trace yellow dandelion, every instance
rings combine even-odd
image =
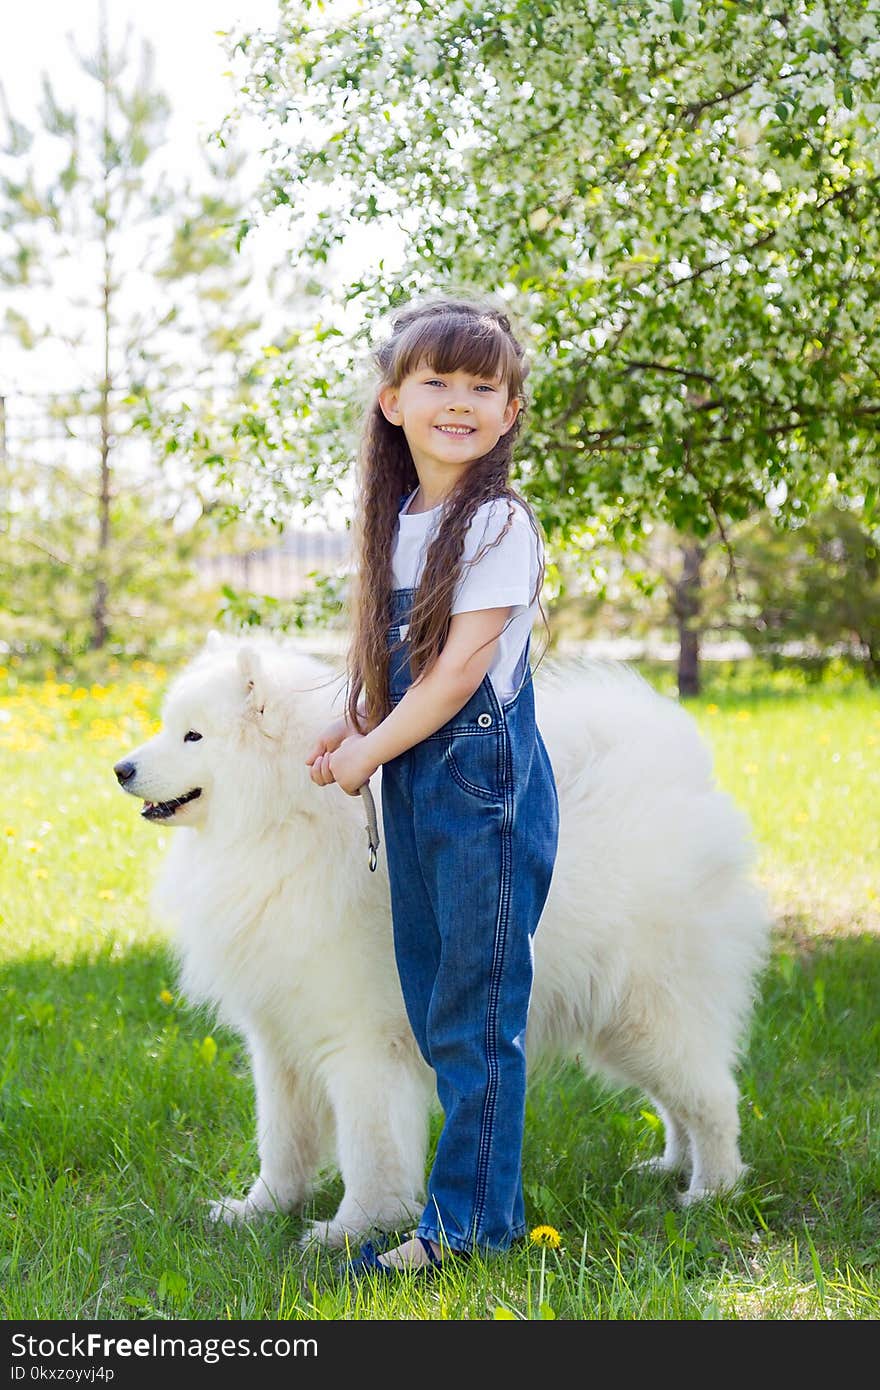
[[[750,711],[746,710],[738,710],[735,717],[739,721],[747,721],[751,718]]]
[[[98,892],[98,898],[105,901],[112,901],[115,897],[115,892],[111,889],[103,889]]]
[[[557,1249],[561,1246],[561,1238],[559,1232],[550,1225],[539,1225],[531,1230],[529,1236],[530,1243],[541,1247]]]
[[[713,715],[718,713],[720,707],[714,703],[710,703],[707,707],[707,713]]]
[[[208,1065],[213,1064],[217,1054],[217,1045],[215,1041],[211,1036],[206,1036],[197,1049],[199,1057]]]
[[[7,838],[14,838],[16,835],[16,830],[10,826],[6,826],[4,832]]]
[[[39,879],[48,879],[48,871],[43,868],[37,868],[35,871],[35,877]]]
[[[158,996],[161,1002],[166,1005],[171,1005],[173,1002],[173,995],[168,989],[163,989]]]
[[[38,842],[32,841],[27,841],[25,844],[26,851],[30,853],[37,853],[41,851],[42,847]]]

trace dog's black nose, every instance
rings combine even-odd
[[[136,765],[129,761],[120,761],[114,767],[114,772],[120,785],[124,785],[128,781],[136,774]]]

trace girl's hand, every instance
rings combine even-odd
[[[305,761],[310,768],[311,780],[318,785],[330,785],[335,781],[329,766],[330,756],[348,735],[349,730],[345,717],[341,717],[330,724],[319,734]]]
[[[377,770],[378,765],[366,747],[368,735],[352,734],[345,738],[336,751],[329,754],[329,768],[331,779],[350,795],[358,795],[361,788]]]

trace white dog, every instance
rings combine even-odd
[[[433,1084],[408,1027],[394,961],[384,850],[370,873],[363,799],[312,784],[304,758],[318,731],[340,710],[341,679],[329,666],[283,642],[211,636],[204,649],[174,681],[166,698],[162,731],[114,767],[122,788],[145,801],[143,817],[178,827],[155,892],[156,908],[175,924],[184,990],[192,1000],[211,1003],[248,1044],[255,1087],[260,1173],[247,1196],[214,1202],[212,1215],[230,1221],[302,1206],[329,1162],[340,1172],[345,1192],[332,1220],[311,1224],[306,1238],[338,1246],[372,1231],[404,1228],[421,1207]],[[649,1166],[687,1174],[686,1203],[733,1188],[741,1175],[736,1067],[769,943],[770,914],[750,876],[753,854],[746,819],[713,781],[710,755],[691,717],[626,667],[580,665],[552,670],[545,661],[536,674],[537,716],[556,775],[560,805],[560,845],[550,893],[535,940],[536,974],[528,1030],[528,1059],[568,1056],[617,1085],[635,1086],[650,1097],[665,1126],[665,1150]],[[371,785],[379,805],[380,773]]]

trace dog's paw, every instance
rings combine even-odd
[[[251,1189],[244,1198],[224,1197],[211,1203],[209,1209],[209,1219],[214,1222],[221,1222],[232,1225],[243,1224],[265,1215],[286,1214],[297,1209],[302,1200],[300,1193],[291,1187],[285,1187],[280,1184],[274,1190],[268,1187],[262,1178],[258,1177]]]
[[[299,1247],[304,1250],[317,1247],[323,1247],[339,1250],[348,1248],[355,1249],[368,1239],[376,1240],[386,1238],[390,1232],[401,1232],[404,1228],[401,1223],[376,1223],[366,1226],[362,1223],[349,1222],[335,1218],[330,1220],[308,1222],[298,1240]],[[410,1214],[409,1223],[410,1228],[414,1224],[414,1220]]]
[[[422,1204],[415,1200],[402,1202],[396,1195],[373,1202],[345,1200],[330,1220],[315,1220],[307,1223],[299,1242],[301,1248],[319,1245],[334,1249],[355,1248],[365,1240],[385,1238],[390,1234],[400,1234],[417,1225]]]
[[[354,1248],[358,1246],[368,1233],[364,1230],[345,1227],[342,1223],[334,1220],[315,1220],[307,1223],[298,1241],[299,1248],[306,1250],[318,1246],[333,1249],[342,1249],[349,1245]]]
[[[677,1194],[677,1201],[679,1205],[686,1208],[706,1202],[711,1199],[729,1195],[729,1189],[703,1188],[690,1188]]]
[[[259,1209],[246,1198],[241,1199],[229,1197],[225,1197],[210,1203],[208,1215],[211,1222],[233,1225],[243,1224],[259,1214]]]
[[[654,1174],[675,1174],[681,1171],[681,1165],[675,1162],[669,1162],[662,1154],[646,1159],[637,1161],[630,1165],[630,1171]]]
[[[267,1215],[285,1213],[291,1209],[292,1203],[284,1205],[265,1188],[261,1183],[257,1183],[245,1198],[225,1197],[211,1203],[209,1207],[209,1219],[214,1222],[221,1222],[231,1225],[240,1225]]]
[[[713,1199],[735,1200],[741,1193],[749,1166],[742,1164],[711,1182],[704,1180],[697,1183],[692,1182],[686,1191],[679,1194],[678,1200],[680,1205],[688,1207]]]

